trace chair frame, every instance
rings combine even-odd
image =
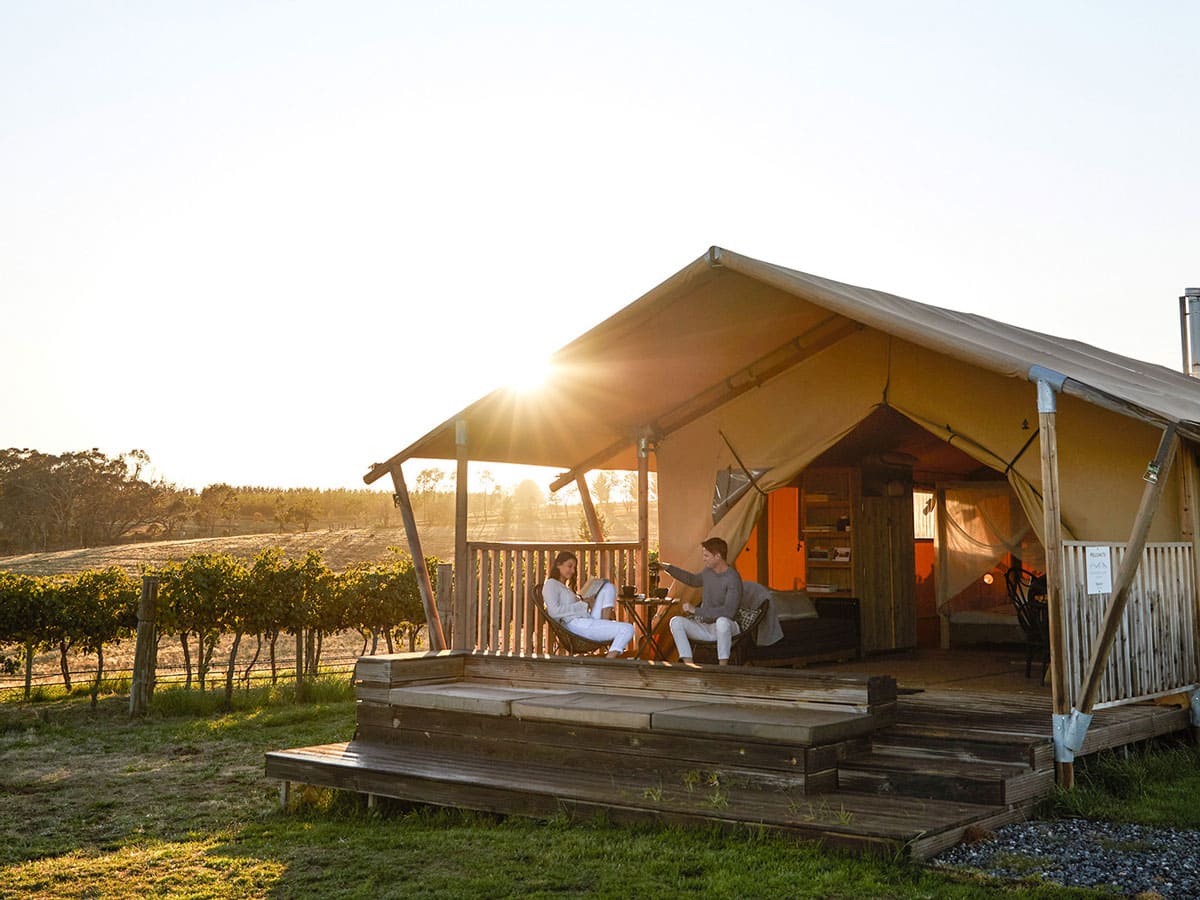
[[[732,637],[729,664],[734,665],[742,665],[750,648],[754,646],[753,634],[760,623],[765,612],[766,602],[754,610],[754,616],[750,624]],[[692,639],[694,661],[702,661],[697,658],[704,655],[706,662],[710,655],[716,660],[716,648],[717,644],[715,640]]]
[[[1050,660],[1049,619],[1048,603],[1037,600],[1037,595],[1030,589],[1038,576],[1020,566],[1011,566],[1006,573],[1005,579],[1008,598],[1016,611],[1019,622],[1026,636],[1026,678],[1031,677],[1032,660],[1036,652],[1040,652],[1042,666],[1041,679],[1044,683]]]
[[[548,625],[553,639],[558,649],[565,649],[568,655],[590,655],[602,650],[606,651],[612,641],[594,641],[570,632],[565,625],[549,615],[546,609],[543,594],[543,586],[539,584],[530,589],[534,606],[543,620]]]

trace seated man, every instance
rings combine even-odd
[[[690,586],[702,588],[702,603],[697,609],[686,603],[682,605],[685,613],[695,613],[691,616],[672,616],[669,624],[681,661],[686,664],[692,664],[692,649],[688,638],[716,641],[719,665],[727,665],[731,650],[732,637],[740,630],[735,618],[742,596],[742,581],[737,571],[727,563],[728,545],[722,538],[709,538],[701,543],[704,568],[699,575],[660,561],[660,567],[674,578]]]

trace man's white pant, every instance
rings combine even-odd
[[[616,587],[608,582],[601,589],[592,605],[591,616],[571,619],[564,623],[567,630],[590,640],[600,641],[611,640],[609,652],[624,652],[634,635],[634,626],[630,623],[604,619],[600,616],[605,608],[615,608]]]
[[[731,651],[732,637],[740,632],[740,626],[730,618],[718,617],[714,623],[708,624],[683,616],[675,616],[670,619],[669,626],[681,659],[691,659],[693,654],[689,638],[699,640],[716,641],[718,661],[728,661]]]

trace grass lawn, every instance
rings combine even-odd
[[[277,811],[277,785],[263,777],[263,751],[347,739],[353,732],[354,705],[344,680],[317,685],[314,703],[292,703],[286,689],[261,688],[239,696],[239,708],[225,715],[216,711],[216,699],[176,690],[159,692],[157,714],[145,723],[128,722],[125,696],[104,697],[94,712],[84,697],[65,697],[36,704],[0,703],[0,897],[497,897],[515,896],[698,897],[1089,897],[1102,895],[1031,883],[1017,885],[955,876],[900,862],[836,854],[777,838],[720,835],[713,832],[510,819],[388,805],[370,813],[348,795],[310,789],[288,815]]]

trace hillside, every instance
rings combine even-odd
[[[393,546],[408,550],[404,528],[376,526],[365,528],[330,529],[305,532],[275,532],[140,543],[0,557],[0,570],[33,575],[69,574],[116,565],[136,574],[143,566],[154,566],[199,553],[228,553],[248,560],[265,547],[280,547],[286,556],[297,557],[310,550],[322,550],[329,567],[339,571],[354,563],[383,559]],[[576,540],[577,518],[573,508],[572,514],[559,514],[519,524],[504,524],[472,519],[469,526],[470,540],[522,540],[535,541]],[[424,553],[452,562],[454,543],[453,527],[446,525],[420,526]],[[636,513],[627,513],[620,504],[603,511],[610,523],[610,540],[636,540]],[[656,513],[651,507],[651,547],[657,544]]]

